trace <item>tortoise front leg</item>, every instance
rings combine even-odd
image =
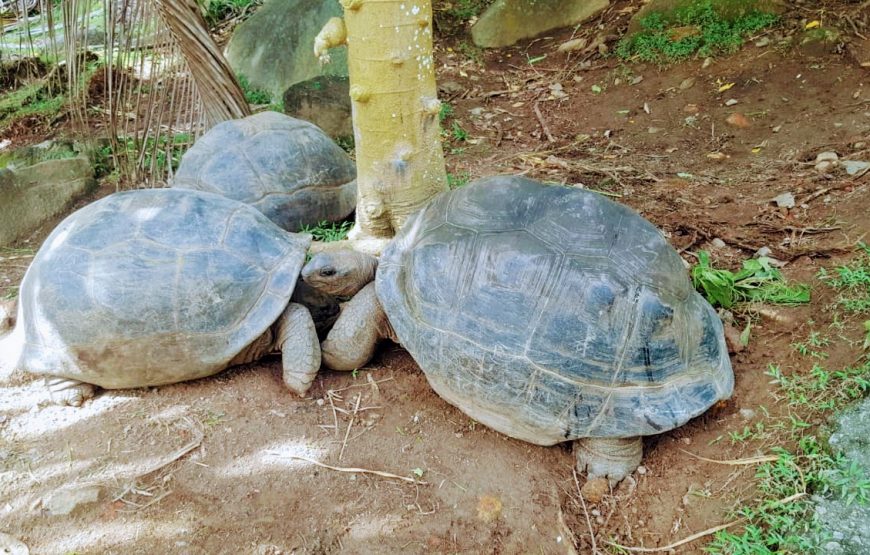
[[[45,379],[46,386],[49,391],[52,402],[59,405],[80,406],[84,401],[94,397],[95,393],[95,386],[77,380],[56,376],[47,376]]]
[[[619,482],[634,471],[641,463],[643,446],[641,437],[632,437],[628,438],[584,438],[576,440],[574,448],[578,471],[587,470],[589,480],[600,477],[606,477],[613,483]]]
[[[294,303],[290,303],[282,314],[277,323],[275,345],[282,351],[283,380],[287,387],[301,396],[305,394],[310,387],[320,367],[321,361],[321,354],[319,342],[314,322],[310,313],[304,306]]]
[[[354,370],[364,366],[372,357],[379,339],[393,337],[390,325],[377,297],[375,289],[375,283],[371,282],[364,287],[345,304],[338,319],[321,346],[324,364],[329,368],[335,370]]]

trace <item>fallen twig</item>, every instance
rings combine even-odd
[[[356,400],[355,407],[348,424],[342,445],[339,455],[338,460],[341,460],[344,452],[347,445],[349,435],[355,419],[358,412],[361,399],[361,394],[357,394]]]
[[[552,143],[556,141],[555,140],[550,131],[544,119],[539,107],[539,102],[535,102],[533,106],[533,111],[541,126],[543,131],[547,138],[548,142]]]
[[[293,455],[288,455],[273,451],[267,451],[267,453],[278,456],[291,459],[300,460],[321,467],[340,472],[353,473],[360,473],[371,474],[392,479],[396,479],[419,485],[429,485],[429,483],[398,475],[382,471],[359,468],[347,467],[338,467],[325,464],[315,460],[304,457]]]
[[[594,530],[593,530],[588,512],[576,472],[576,469],[572,469],[573,477],[574,481],[584,514],[591,542],[591,548],[593,554],[597,553],[597,548]]]
[[[689,455],[697,459],[712,463],[724,465],[735,466],[758,464],[766,462],[774,462],[781,458],[777,455],[772,455],[752,457],[743,459],[725,460],[721,460],[711,459],[695,454],[683,449],[678,450]]]

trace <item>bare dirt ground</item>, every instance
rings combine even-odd
[[[269,359],[198,381],[146,390],[104,392],[81,408],[50,406],[38,380],[17,375],[0,387],[0,529],[27,544],[32,553],[550,553],[613,552],[605,542],[651,547],[664,546],[728,520],[727,511],[752,495],[751,468],[720,465],[699,458],[727,460],[768,452],[769,444],[724,442],[720,438],[751,423],[762,411],[781,412],[763,370],[773,361],[796,371],[808,371],[811,361],[797,357],[789,344],[806,338],[811,321],[830,322],[831,293],[814,275],[844,259],[870,230],[870,175],[850,177],[843,171],[817,172],[813,162],[818,152],[835,151],[842,158],[870,161],[870,73],[833,45],[816,50],[776,46],[776,30],[768,47],[748,46],[703,68],[699,59],[664,69],[621,62],[588,53],[558,54],[554,48],[573,36],[567,31],[514,48],[481,54],[478,62],[459,53],[459,42],[442,44],[438,53],[441,94],[455,108],[444,143],[453,176],[516,173],[600,190],[630,205],[661,228],[690,264],[697,249],[711,250],[717,266],[732,268],[763,246],[785,263],[785,276],[812,285],[813,303],[800,308],[767,308],[756,322],[748,349],[732,357],[737,382],[734,397],[678,430],[646,439],[643,467],[597,503],[581,500],[569,446],[538,447],[505,437],[477,424],[434,394],[408,353],[391,344],[359,374],[322,372],[306,399],[297,398],[282,387],[279,360]],[[589,38],[625,23],[620,3],[589,28]],[[2,260],[2,278],[17,283],[29,260],[24,256]],[[417,483],[361,472],[343,472],[314,465],[311,460],[342,468],[361,468],[396,474]],[[779,208],[770,200],[786,191],[795,195],[795,208]],[[749,127],[730,126],[725,120],[738,111],[748,120]],[[700,553],[705,539],[676,548],[678,553]],[[83,497],[70,514],[57,514],[74,494]],[[469,134],[465,141],[449,133],[454,119]],[[855,354],[834,351],[830,360],[847,364]],[[21,247],[37,248],[49,226]]]

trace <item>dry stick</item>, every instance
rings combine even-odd
[[[340,472],[373,474],[379,476],[392,479],[396,479],[419,485],[430,485],[429,483],[398,475],[386,472],[361,468],[343,467],[337,467],[325,464],[315,460],[304,457],[293,455],[287,455],[269,450],[267,453],[291,459],[300,460],[321,467]]]
[[[706,536],[731,527],[735,525],[746,521],[746,518],[741,518],[730,522],[710,528],[692,535],[677,542],[661,547],[656,548],[634,547],[623,546],[617,543],[605,540],[606,543],[616,548],[632,552],[655,553],[672,550],[676,548]],[[778,504],[786,504],[797,500],[807,495],[805,491],[784,498],[776,502]]]
[[[556,141],[555,140],[545,122],[542,114],[539,107],[539,102],[534,102],[533,109],[536,116],[547,138],[548,142],[552,143]]]
[[[591,522],[579,482],[576,471],[576,469],[572,469],[573,477],[581,503],[588,529],[591,541],[592,551],[594,555],[597,551],[597,547],[595,538],[595,534],[592,527]]]
[[[343,391],[354,388],[371,386],[371,382],[363,384],[361,383],[351,385],[343,388],[337,389],[331,389],[327,391],[335,393]],[[393,380],[396,378],[391,377],[381,380],[375,381],[374,384],[377,384]]]
[[[736,466],[758,464],[766,462],[774,462],[781,458],[777,455],[772,455],[752,457],[743,459],[727,460],[722,460],[710,459],[690,452],[680,448],[678,450],[700,460],[712,463],[725,465]]]
[[[344,452],[347,445],[349,435],[358,411],[361,399],[361,394],[357,394],[356,400],[355,407],[350,420],[348,424],[342,445],[339,455],[338,460],[341,460]]]

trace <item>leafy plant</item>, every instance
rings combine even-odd
[[[468,133],[461,125],[458,121],[454,120],[452,124],[451,130],[451,134],[454,140],[459,141],[467,141],[468,137]]]
[[[467,184],[470,180],[471,175],[467,172],[462,172],[458,174],[454,174],[449,172],[446,174],[447,180],[448,188],[452,190],[463,186]]]
[[[250,6],[261,3],[257,0],[208,0],[205,9],[204,18],[210,27],[214,27],[226,20],[241,14]]]
[[[807,303],[810,299],[809,287],[805,284],[789,285],[783,278],[780,271],[772,266],[770,258],[761,257],[744,261],[741,270],[735,273],[728,270],[717,269],[712,266],[709,255],[706,251],[698,251],[699,263],[692,268],[691,274],[694,287],[702,292],[709,302],[715,306],[729,308],[740,302],[752,301],[788,305]]]
[[[634,59],[646,62],[667,63],[678,61],[693,55],[708,56],[718,52],[732,52],[742,45],[744,37],[758,30],[772,25],[779,20],[776,15],[755,11],[732,18],[723,17],[714,7],[711,0],[692,2],[667,14],[658,12],[649,14],[640,21],[642,30],[624,38],[616,46],[616,55],[623,59]]]
[[[826,269],[819,270],[818,277],[832,287],[840,290],[837,303],[849,312],[865,312],[870,311],[870,246],[864,243],[858,243],[860,253],[859,257],[849,263],[835,268],[832,275]]]
[[[330,242],[342,240],[346,239],[349,232],[352,227],[352,222],[347,221],[336,223],[323,221],[315,226],[304,226],[300,231],[303,233],[310,233],[315,241]]]
[[[270,104],[272,100],[272,95],[268,91],[260,89],[254,88],[247,77],[242,74],[238,74],[237,78],[244,94],[245,99],[249,104],[262,105]]]

